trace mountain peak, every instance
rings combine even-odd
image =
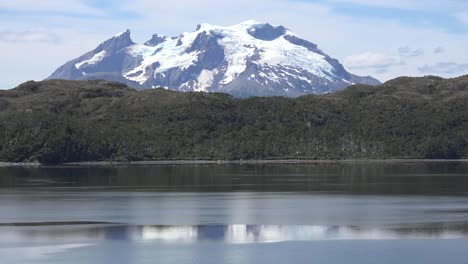
[[[130,37],[131,33],[130,29],[126,29],[125,31],[119,33],[114,36],[115,38]]]
[[[282,26],[273,26],[268,23],[264,24],[258,25],[253,25],[252,27],[248,29],[248,33],[255,38],[267,41],[271,41],[280,37],[284,35],[288,32],[288,29]]]
[[[120,50],[120,49],[136,44],[132,41],[131,36],[131,32],[128,28],[126,31],[119,33],[113,37],[105,41],[95,49],[96,52],[100,52],[104,50],[110,52],[115,52]]]
[[[155,34],[143,45],[134,43],[131,39],[129,29],[104,42],[94,50],[62,66],[49,78],[72,79],[83,79],[100,78],[124,82],[134,87],[145,88],[164,87],[171,90],[188,91],[226,92],[237,96],[270,95],[298,96],[311,93],[318,94],[336,91],[355,83],[375,84],[379,81],[372,78],[356,76],[350,73],[336,60],[321,51],[316,44],[300,38],[284,26],[250,20],[231,26],[219,26],[206,23],[198,25],[195,31],[181,34],[177,37],[172,38]]]

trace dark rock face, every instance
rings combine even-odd
[[[323,56],[323,52],[320,50],[319,50],[317,45],[313,43],[306,40],[304,40],[292,35],[286,35],[283,37],[291,43],[295,45],[301,46],[306,48],[310,51],[315,53],[322,54]]]
[[[218,37],[212,35],[206,32],[200,33],[192,44],[187,50],[188,53],[193,52],[199,52],[198,60],[199,64],[203,65],[203,68],[211,70],[217,67],[224,62],[225,57],[224,54],[224,49],[218,43]]]
[[[144,45],[153,47],[166,41],[167,39],[167,37],[158,35],[159,34],[154,34],[151,39],[145,42]]]
[[[101,44],[95,49],[59,67],[48,79],[66,79],[70,80],[101,79],[121,82],[139,89],[149,89],[159,87],[179,91],[192,91],[225,92],[241,97],[256,96],[272,96],[277,95],[295,97],[307,94],[318,94],[329,93],[340,90],[354,83],[377,85],[379,81],[371,77],[362,77],[351,74],[335,59],[322,52],[316,44],[299,38],[282,26],[249,22],[229,27],[219,27],[205,24],[198,26],[196,31],[171,38],[155,34],[144,45],[136,44],[132,41],[129,30],[117,35]],[[277,60],[267,60],[268,56],[279,56],[298,47],[303,47],[307,50],[299,49],[301,54],[294,53]],[[301,56],[317,61],[306,62]],[[290,45],[283,50],[283,45]],[[317,65],[314,70],[310,65]],[[302,64],[294,63],[303,60]],[[298,56],[297,58],[287,56]]]
[[[282,26],[273,27],[273,26],[268,23],[260,26],[255,26],[249,29],[248,32],[253,37],[261,40],[270,41],[274,40],[282,36],[286,33],[286,28]]]

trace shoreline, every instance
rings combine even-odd
[[[156,165],[230,165],[259,165],[266,164],[272,165],[279,164],[287,165],[324,164],[333,164],[356,163],[432,163],[453,162],[457,162],[461,163],[468,162],[468,159],[351,159],[335,160],[331,159],[315,160],[285,159],[280,159],[276,160],[168,160],[146,161],[103,161],[81,162],[75,162],[52,164],[42,164],[38,162],[21,162],[17,163],[13,162],[0,162],[0,167],[103,167],[107,166],[111,167],[116,166],[133,166]]]

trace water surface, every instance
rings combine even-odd
[[[468,263],[468,175],[468,163],[459,162],[433,163],[368,163],[309,164],[305,165],[180,165],[93,167],[78,167],[0,168],[0,257],[8,263],[344,263],[389,263]]]

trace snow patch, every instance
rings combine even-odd
[[[179,39],[168,39],[164,42],[154,47],[150,47],[143,45],[133,45],[129,50],[133,56],[141,56],[143,59],[139,66],[125,73],[124,72],[124,77],[130,80],[143,84],[148,78],[147,68],[155,63],[159,63],[161,65],[156,69],[155,69],[153,74],[163,73],[170,69],[177,68],[184,70],[196,63],[198,59],[199,52],[195,52],[187,53],[186,50],[193,42],[198,35],[195,33],[186,33]],[[139,70],[141,74],[134,76]],[[159,52],[155,53],[156,49]]]
[[[91,59],[80,62],[75,64],[76,69],[80,69],[81,66],[85,64],[92,64],[92,65],[96,64],[104,59],[107,54],[108,53],[104,50],[100,52],[95,54]]]
[[[250,35],[249,32],[265,24],[250,20],[233,26],[217,26],[209,24],[201,24],[195,32],[185,33],[177,38],[166,38],[165,41],[153,47],[137,44],[127,47],[127,53],[134,57],[141,57],[142,59],[138,66],[122,74],[129,80],[144,84],[151,75],[155,77],[159,74],[163,74],[172,69],[177,68],[183,71],[196,64],[200,55],[199,51],[187,52],[199,34],[205,33],[223,37],[218,39],[218,44],[223,47],[227,67],[217,70],[222,71],[223,75],[219,83],[220,87],[229,84],[246,71],[249,64],[255,64],[263,68],[269,69],[266,74],[250,75],[249,80],[254,80],[257,76],[265,78],[262,83],[284,83],[286,75],[312,84],[312,80],[302,76],[305,71],[333,82],[337,79],[342,79],[335,76],[333,66],[328,63],[325,56],[308,50],[307,48],[290,43],[284,36],[271,41],[264,41]],[[221,73],[208,70],[203,70],[194,83],[184,83],[182,89],[190,88],[196,91],[204,91],[214,85],[214,75]],[[98,56],[89,61],[98,61],[100,57]],[[294,35],[288,29],[285,35]],[[158,67],[149,67],[158,63]],[[82,65],[77,63],[77,68]],[[270,68],[277,69],[274,71]]]
[[[208,91],[207,88],[211,87],[213,83],[214,79],[214,77],[218,72],[216,69],[214,70],[202,70],[198,78],[198,85],[194,90],[198,92],[206,92]]]
[[[252,37],[248,32],[255,26],[261,24],[254,21],[248,21],[231,27],[218,27],[214,29],[207,25],[202,26],[200,30],[212,30],[224,37],[219,40],[219,44],[223,46],[225,51],[225,55],[228,65],[224,78],[220,84],[227,84],[231,82],[247,69],[247,64],[249,60],[260,65],[277,66],[284,66],[299,67],[317,76],[329,79],[333,76],[333,66],[328,63],[323,55],[309,51],[307,48],[292,44],[283,37],[278,38],[272,41],[265,41]],[[252,59],[256,53],[259,53],[260,59],[256,61]],[[289,31],[288,34],[293,35]]]

